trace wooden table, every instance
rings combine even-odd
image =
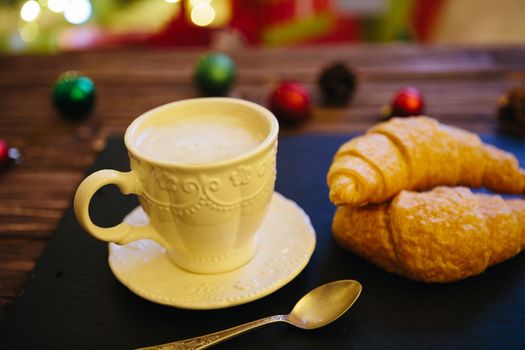
[[[0,137],[23,152],[24,163],[0,175],[0,318],[5,314],[5,306],[21,292],[24,282],[65,210],[70,205],[75,190],[99,150],[103,149],[107,135],[123,134],[127,125],[138,115],[156,106],[172,101],[197,96],[192,81],[193,65],[204,50],[179,49],[156,51],[143,49],[74,53],[51,56],[0,56]],[[315,107],[310,121],[296,128],[283,130],[282,134],[301,133],[349,133],[364,130],[378,121],[379,109],[391,99],[395,90],[404,85],[414,85],[422,91],[426,99],[428,114],[448,123],[478,132],[491,132],[497,129],[495,114],[497,99],[511,87],[525,83],[525,47],[425,47],[394,44],[383,46],[333,46],[275,49],[254,49],[231,52],[238,65],[238,80],[231,95],[264,104],[270,91],[280,80],[291,79],[306,83],[317,101],[316,80],[323,67],[334,61],[347,62],[358,74],[359,86],[352,102],[347,108],[334,109]],[[58,75],[66,70],[80,70],[94,80],[97,90],[97,106],[92,116],[81,122],[69,122],[57,116],[50,102],[51,88]]]

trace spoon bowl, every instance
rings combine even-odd
[[[303,329],[313,329],[322,327],[336,320],[348,310],[355,302],[361,293],[362,287],[359,282],[352,280],[339,280],[321,286],[311,291],[301,298],[288,316],[288,322],[293,325]]]
[[[334,282],[328,283],[316,288],[305,295],[298,301],[292,310],[289,315],[278,315],[267,317],[241,325],[228,329],[210,334],[188,339],[155,346],[137,349],[138,350],[145,350],[204,349],[258,327],[276,322],[285,322],[300,328],[309,330],[322,327],[336,320],[348,310],[354,303],[361,293],[362,287],[359,282],[352,280],[340,280]]]

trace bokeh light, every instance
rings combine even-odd
[[[68,1],[66,0],[48,0],[47,6],[52,12],[59,13],[63,12],[65,9]]]
[[[39,28],[37,24],[33,22],[29,22],[23,24],[20,29],[20,37],[24,42],[29,43],[35,41],[38,36],[39,32]]]
[[[40,6],[38,2],[34,0],[30,0],[26,2],[25,2],[21,9],[20,14],[20,16],[24,21],[29,22],[35,20],[38,16],[40,12]]]
[[[206,4],[210,4],[212,0],[189,0],[190,6],[193,7],[198,6],[196,5]]]
[[[92,13],[92,6],[90,0],[69,0],[64,11],[64,16],[66,20],[70,23],[75,24],[81,24],[87,21],[90,17]]]
[[[198,26],[206,26],[212,23],[215,17],[215,11],[211,5],[206,3],[202,3],[197,5],[192,9],[191,14],[191,19],[194,24]]]

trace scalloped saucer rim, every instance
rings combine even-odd
[[[307,265],[315,248],[316,242],[316,234],[308,216],[298,204],[278,193],[274,192],[268,213],[258,232],[260,236],[260,244],[258,252],[247,264],[235,270],[219,274],[196,274],[182,269],[172,263],[161,246],[150,240],[139,240],[125,245],[109,244],[109,263],[111,270],[118,280],[134,293],[153,302],[170,306],[187,309],[215,309],[229,307],[246,303],[262,298],[276,291],[294,279]],[[124,218],[125,222],[134,225],[143,225],[149,220],[140,206],[133,210]]]

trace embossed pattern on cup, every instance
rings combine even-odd
[[[258,238],[253,234],[260,225],[266,213],[269,201],[273,193],[276,174],[275,170],[277,143],[276,141],[269,152],[258,155],[236,166],[219,168],[212,171],[208,169],[202,172],[182,173],[176,170],[143,161],[131,155],[131,168],[135,169],[144,189],[139,198],[141,205],[150,217],[151,225],[172,245],[167,249],[171,259],[181,267],[195,271],[195,265],[208,265],[219,266],[232,260],[247,262],[256,252]]]

